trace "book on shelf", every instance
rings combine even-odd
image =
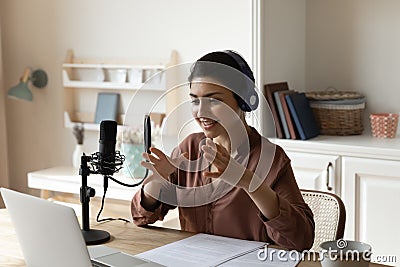
[[[101,123],[101,121],[106,120],[112,120],[116,121],[117,119],[118,112],[119,106],[119,101],[120,95],[117,93],[98,93],[97,100],[95,116],[95,123]]]
[[[286,139],[291,139],[295,140],[298,139],[299,135],[299,134],[294,123],[292,116],[289,110],[285,96],[289,94],[293,94],[297,92],[295,91],[291,90],[287,92],[285,91],[281,93],[280,94],[280,99],[282,107],[286,121],[287,125],[290,135],[290,137]]]
[[[274,97],[277,108],[278,113],[282,127],[284,136],[282,136],[286,139],[290,139],[290,133],[288,127],[288,126],[283,109],[282,101],[281,100],[280,96],[285,93],[288,93],[289,91],[290,90],[287,90],[283,91],[277,91],[273,93]]]
[[[284,138],[284,134],[281,121],[280,120],[277,108],[273,94],[278,91],[285,91],[289,90],[289,87],[287,82],[278,82],[280,83],[276,83],[266,84],[264,87],[264,94],[270,107],[273,118],[275,122],[276,133],[278,138]]]
[[[295,123],[297,129],[299,133],[301,140],[306,140],[314,137],[319,135],[319,128],[318,124],[315,119],[314,115],[309,104],[309,102],[304,93],[296,93],[292,94],[289,94],[285,96],[289,109]]]

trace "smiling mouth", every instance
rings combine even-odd
[[[206,118],[200,118],[198,119],[201,125],[204,129],[209,129],[213,127],[217,122],[218,121]]]

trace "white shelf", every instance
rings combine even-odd
[[[127,113],[132,97],[138,99],[134,109],[141,110],[147,109],[147,103],[152,103],[157,101],[164,93],[167,87],[167,81],[169,84],[174,77],[167,77],[166,73],[160,73],[168,67],[172,65],[176,64],[177,53],[173,50],[168,60],[161,64],[158,58],[154,65],[147,61],[143,64],[137,64],[125,61],[105,60],[75,58],[72,50],[69,50],[62,66],[62,73],[64,97],[64,126],[67,128],[72,128],[77,124],[83,124],[84,129],[90,131],[99,131],[99,124],[93,123],[97,106],[96,100],[100,91],[117,93],[120,94],[117,120],[120,125],[123,124],[122,114]],[[173,108],[166,103],[172,103],[170,98],[157,102],[157,107],[154,112],[159,113],[166,113]],[[125,80],[122,72],[109,72],[113,69],[120,69],[127,71]],[[133,119],[138,118],[138,124],[142,125],[140,114],[133,113]],[[128,72],[134,69],[138,69],[138,71]]]
[[[64,68],[97,68],[110,69],[114,68],[123,69],[130,69],[134,68],[141,69],[153,69],[151,70],[158,69],[165,69],[167,65],[153,65],[147,64],[147,65],[127,64],[106,64],[98,63],[100,64],[80,63],[65,63],[61,66]]]
[[[78,124],[82,124],[85,130],[95,131],[99,131],[99,124],[95,123],[83,122],[77,122],[71,121],[71,119],[69,113],[65,111],[64,114],[64,127],[68,128],[72,128],[76,125]]]
[[[111,82],[105,81],[101,82],[93,81],[85,81],[71,80],[68,76],[68,74],[64,68],[63,73],[63,86],[66,88],[78,88],[85,89],[83,88],[92,89],[105,89],[128,90],[138,90],[143,88],[147,91],[165,91],[165,84],[161,83],[157,84],[155,83],[150,85],[148,84],[144,87],[144,83],[135,84],[126,82],[124,83]],[[72,64],[75,65],[77,64]],[[90,64],[85,64],[88,65]]]
[[[103,82],[78,81],[64,81],[63,86],[67,88],[87,88],[104,89],[108,89],[129,90],[136,90],[140,89],[143,84],[138,85],[126,83]],[[161,89],[153,89],[156,91],[164,91]]]
[[[71,128],[71,129],[76,125],[83,125],[84,130],[91,131],[99,131],[100,129],[100,124],[92,122],[82,122],[72,121],[70,115],[67,111],[64,111],[64,127],[67,128]],[[118,129],[124,126],[122,125],[118,125],[117,128]]]

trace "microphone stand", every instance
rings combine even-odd
[[[86,245],[95,245],[104,243],[110,240],[110,235],[107,231],[92,229],[90,229],[89,218],[89,208],[90,198],[95,196],[95,190],[87,185],[87,177],[90,175],[91,171],[87,163],[91,160],[91,156],[86,156],[84,153],[81,157],[81,164],[80,168],[79,173],[82,177],[82,185],[80,189],[80,201],[82,204],[82,233],[86,243]]]

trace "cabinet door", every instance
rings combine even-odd
[[[345,204],[347,215],[346,222],[345,237],[349,239],[353,239],[371,244],[374,255],[395,255],[399,261],[400,257],[400,248],[399,244],[400,232],[400,214],[399,210],[400,200],[400,161],[384,160],[366,159],[347,157],[343,157],[342,162],[343,171],[342,176],[343,181],[342,198]]]
[[[290,158],[295,177],[300,189],[308,189],[326,191],[340,194],[340,165],[339,161],[340,157],[338,156],[309,153],[296,152],[286,151],[286,153]]]

